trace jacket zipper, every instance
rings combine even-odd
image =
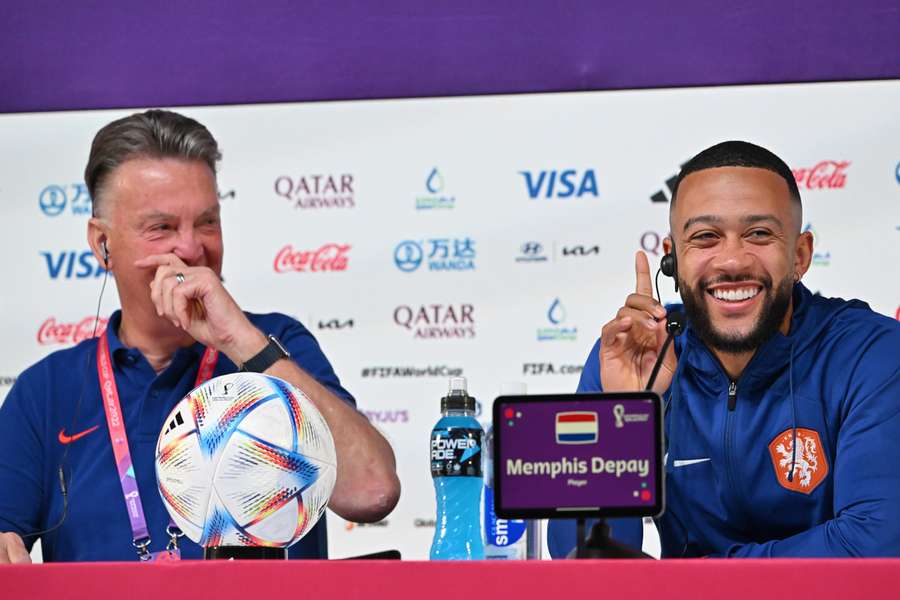
[[[735,491],[736,497],[740,503],[740,495],[738,486],[733,473],[734,471],[732,463],[734,454],[733,441],[733,420],[735,411],[737,396],[737,381],[731,380],[729,384],[727,395],[728,396],[724,438],[724,444],[725,472],[728,483],[731,490]]]

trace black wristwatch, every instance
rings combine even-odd
[[[248,360],[241,366],[240,371],[262,373],[279,360],[283,358],[290,358],[290,354],[277,338],[270,333],[267,337],[269,343],[262,351]]]

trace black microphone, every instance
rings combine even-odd
[[[684,318],[682,313],[678,311],[673,311],[667,314],[667,323],[666,327],[668,334],[647,383],[645,390],[650,391],[657,377],[669,347],[675,337],[679,335],[683,332],[683,324]]]

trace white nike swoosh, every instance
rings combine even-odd
[[[673,467],[680,467],[711,461],[711,458],[700,458],[698,459],[676,460],[673,461]]]

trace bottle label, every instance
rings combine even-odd
[[[481,452],[483,432],[481,428],[471,428],[455,427],[446,429],[435,429],[431,435],[431,469],[432,477],[467,476],[482,477]]]
[[[494,512],[493,491],[491,487],[485,485],[484,492],[485,511],[484,511],[486,542],[488,546],[505,547],[512,546],[521,540],[526,531],[526,521],[521,519],[510,520],[498,518]]]

